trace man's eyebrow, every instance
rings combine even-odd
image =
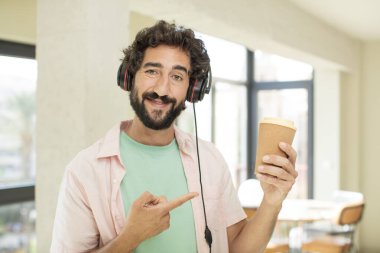
[[[143,68],[152,67],[156,67],[161,68],[163,67],[161,63],[153,62],[148,62],[144,64],[143,67]]]
[[[161,63],[157,62],[148,62],[143,65],[143,68],[152,67],[163,68],[163,65]],[[185,67],[181,65],[176,65],[171,69],[179,70],[184,72],[189,75],[190,75],[190,71]]]
[[[186,67],[179,65],[175,65],[173,68],[173,69],[178,70],[184,71],[185,73],[189,75],[190,73],[186,68]]]

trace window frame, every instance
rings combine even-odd
[[[314,92],[313,88],[314,80],[314,71],[311,80],[289,81],[256,81],[254,77],[255,65],[255,59],[253,51],[248,50],[247,57],[247,102],[248,109],[247,132],[248,140],[253,140],[247,142],[247,157],[247,172],[248,178],[255,178],[255,176],[252,169],[255,163],[256,149],[258,126],[258,92],[262,90],[300,89],[298,88],[306,89],[308,96],[308,127],[307,131],[308,151],[308,159],[307,163],[308,167],[307,179],[308,187],[307,191],[308,198],[313,198],[314,194],[314,187],[313,178],[314,172],[313,163],[314,131]]]
[[[35,182],[27,184],[23,183],[0,187],[0,206],[28,201],[35,201]],[[35,45],[9,41],[4,40],[0,40],[0,55],[14,57],[30,59],[36,59],[36,49]]]

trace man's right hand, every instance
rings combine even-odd
[[[128,241],[133,241],[133,248],[135,248],[141,243],[147,239],[156,235],[162,232],[170,227],[170,211],[180,206],[194,197],[198,196],[198,193],[193,192],[185,194],[173,200],[169,201],[163,196],[158,197],[148,192],[144,192],[139,198],[135,200],[131,206],[127,216],[126,223],[120,236],[124,237]]]

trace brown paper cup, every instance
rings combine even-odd
[[[259,127],[257,147],[255,169],[255,173],[258,167],[258,166],[264,164],[262,160],[263,156],[271,154],[278,155],[284,157],[287,155],[279,148],[279,142],[284,142],[290,144],[292,144],[295,135],[296,129],[293,122],[286,120],[278,118],[265,118],[260,121]]]

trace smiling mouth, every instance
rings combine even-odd
[[[157,107],[163,108],[170,104],[170,102],[165,102],[158,98],[154,99],[150,98],[146,98],[146,101],[147,99],[149,103],[154,105],[155,106],[159,106]]]
[[[148,100],[153,102],[157,104],[168,104],[166,103],[160,99],[156,98],[158,99],[155,99],[147,98]]]

